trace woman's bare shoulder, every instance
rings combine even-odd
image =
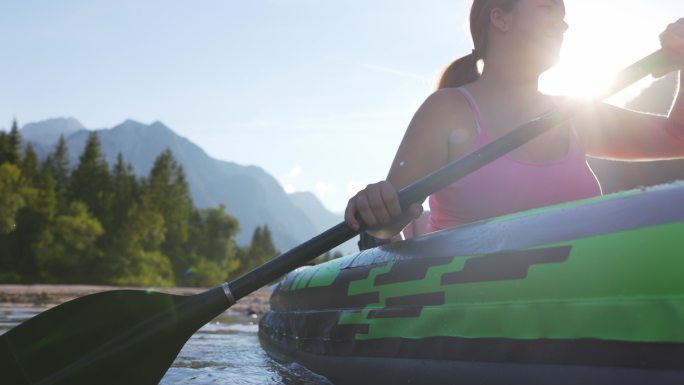
[[[450,132],[455,127],[462,127],[472,122],[472,113],[468,104],[461,92],[454,88],[444,88],[435,91],[426,99],[417,112],[411,125],[426,126],[444,132]]]
[[[452,112],[465,112],[469,110],[469,106],[463,94],[456,88],[443,88],[435,91],[427,98],[426,103],[430,103],[439,104],[452,110]]]

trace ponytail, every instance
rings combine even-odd
[[[493,9],[499,8],[505,11],[511,11],[518,0],[473,0],[470,13],[470,31],[474,46],[473,52],[451,63],[444,71],[437,85],[437,89],[448,88],[457,88],[475,81],[480,77],[480,73],[478,69],[478,61],[485,58],[488,44],[488,32],[490,25],[490,15]]]
[[[474,52],[454,61],[445,69],[437,85],[437,89],[448,88],[457,88],[475,81],[480,77],[480,73],[478,69],[478,62],[480,59],[477,54]]]

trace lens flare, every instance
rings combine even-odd
[[[632,0],[603,0],[588,2],[584,0],[567,0],[567,21],[571,28],[566,33],[559,64],[543,75],[540,80],[540,89],[546,93],[556,95],[565,95],[582,98],[591,98],[601,93],[611,82],[612,76],[626,65],[659,48],[658,35],[670,21],[663,11]],[[612,103],[621,105],[635,96],[654,79],[647,78],[608,100]]]

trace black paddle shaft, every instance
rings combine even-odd
[[[548,131],[567,121],[574,114],[570,107],[559,107],[548,114],[523,125],[477,150],[452,162],[401,190],[398,195],[401,207],[405,209],[411,204],[422,201],[429,195],[444,188]],[[335,247],[357,235],[363,228],[358,231],[352,230],[343,222],[227,284],[236,300],[250,293]],[[662,50],[658,50],[621,71],[607,90],[599,96],[599,100],[610,96],[657,70],[666,66],[667,62]]]

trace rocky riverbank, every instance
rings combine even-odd
[[[0,285],[0,306],[9,307],[51,307],[85,295],[111,290],[126,289],[144,290],[148,288],[80,285]],[[234,314],[251,318],[258,318],[268,310],[271,287],[264,287],[240,300],[228,310]],[[177,295],[192,295],[207,290],[202,288],[166,288],[154,290]]]

